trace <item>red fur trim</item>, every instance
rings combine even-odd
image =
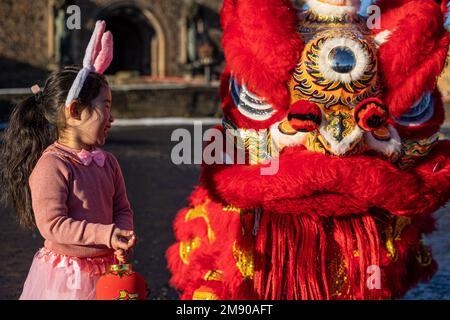
[[[320,212],[324,213],[323,207],[330,209],[329,214],[334,215],[335,209],[338,214],[354,214],[364,208],[379,207],[395,214],[420,214],[433,211],[446,203],[450,197],[450,143],[446,141],[438,144],[429,156],[419,166],[405,173],[387,161],[379,158],[364,156],[332,157],[316,153],[309,152],[297,147],[287,149],[280,157],[278,174],[274,175],[261,175],[261,165],[205,166],[202,175],[202,183],[214,195],[217,200],[232,204],[242,208],[256,208],[261,207],[266,210],[281,210],[281,213],[295,213],[300,212],[314,215]],[[441,170],[433,172],[438,162]],[[344,205],[349,202],[349,209],[346,213]]]
[[[230,83],[231,73],[228,66],[225,66],[225,67],[221,75],[220,80],[219,96],[222,102],[224,98],[229,95],[230,89],[229,91]]]
[[[171,271],[172,272],[172,276],[169,282],[174,287],[181,289],[184,289],[181,287],[183,272],[183,270],[185,266],[180,258],[179,251],[179,243],[177,242],[169,247],[166,252],[166,259],[168,263],[168,267]]]
[[[203,204],[208,197],[208,193],[209,194],[207,190],[200,186],[197,186],[191,194],[189,198],[189,203],[191,207],[194,207],[200,204]]]
[[[392,115],[399,116],[408,111],[413,104],[422,96],[423,92],[435,90],[437,78],[444,68],[449,44],[449,36],[443,26],[443,16],[438,4],[431,0],[382,0],[377,3],[381,8],[382,14],[381,19],[381,29],[373,31],[377,33],[387,29],[392,32],[387,41],[380,46],[378,53],[380,70],[383,77],[385,89],[384,99]]]
[[[432,118],[427,122],[417,126],[403,126],[393,121],[390,123],[394,125],[400,136],[404,139],[424,139],[429,137],[438,132],[443,123],[445,119],[445,112],[441,92],[437,89],[433,92],[434,110],[434,114]]]
[[[448,0],[442,0],[440,6],[441,11],[444,17],[446,16],[444,15],[446,15],[448,11],[447,4],[450,1]]]
[[[207,239],[208,226],[203,218],[199,217],[193,219],[185,222],[185,217],[187,213],[191,208],[184,208],[178,213],[174,221],[174,231],[176,239],[182,241],[187,241],[192,239],[195,237],[199,237],[202,239]]]
[[[221,13],[224,32],[223,37],[223,46],[227,62],[230,69],[240,82],[244,82],[250,90],[260,96],[265,98],[278,109],[288,108],[290,103],[290,95],[286,84],[290,77],[290,72],[299,61],[303,45],[296,28],[298,19],[296,12],[290,0],[262,0],[256,1],[226,0]]]

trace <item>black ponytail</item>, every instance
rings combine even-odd
[[[33,95],[17,105],[11,115],[8,127],[3,138],[4,142],[0,155],[1,173],[0,177],[1,193],[2,200],[13,205],[16,210],[21,225],[31,228],[34,224],[34,216],[31,207],[31,197],[28,185],[28,179],[37,161],[42,153],[56,138],[56,128],[49,123],[36,99]]]
[[[65,99],[72,84],[79,70],[79,67],[67,67],[62,70],[54,73],[47,79],[45,86],[39,93],[24,100],[15,107],[10,117],[9,124],[4,134],[0,152],[0,200],[5,204],[11,204],[15,209],[20,224],[28,228],[33,228],[35,223],[31,199],[31,194],[28,182],[29,177],[38,160],[46,148],[57,139],[59,135],[66,127],[64,112]],[[90,102],[100,94],[101,87],[108,85],[104,77],[92,72],[88,77],[78,98],[80,102],[76,107],[83,108],[91,108]]]

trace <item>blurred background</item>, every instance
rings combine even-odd
[[[106,73],[113,91],[113,112],[117,121],[104,148],[115,154],[121,163],[128,189],[128,194],[134,210],[136,229],[140,239],[133,262],[136,270],[145,276],[151,289],[150,299],[177,299],[177,293],[168,286],[169,274],[166,267],[164,252],[173,241],[171,225],[176,212],[186,204],[186,198],[197,182],[199,167],[192,165],[174,166],[170,158],[170,151],[174,144],[170,138],[172,131],[181,125],[192,131],[190,123],[194,118],[210,119],[203,129],[220,120],[221,114],[218,87],[220,74],[225,64],[221,41],[222,34],[219,13],[223,0],[1,0],[0,5],[0,131],[6,127],[9,114],[16,103],[31,94],[30,87],[36,83],[42,86],[49,73],[65,65],[80,64],[96,20],[103,19],[114,37],[114,61]],[[18,299],[33,256],[43,243],[39,233],[21,229],[16,221],[12,209],[0,209],[0,299]],[[412,299],[450,299],[450,243],[447,239],[450,226],[449,210],[443,209],[437,213],[440,230],[427,240],[432,246],[441,268],[430,284],[421,285],[406,297]],[[445,97],[447,112],[447,121],[442,134],[448,136],[450,119],[450,67],[440,79],[439,85]],[[67,9],[74,5],[80,7],[80,30],[67,30],[66,21],[74,12],[67,13]],[[302,1],[293,1],[297,6],[302,5]]]

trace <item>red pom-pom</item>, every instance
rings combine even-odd
[[[363,100],[355,109],[354,114],[355,120],[361,129],[368,131],[373,131],[378,129],[383,126],[386,122],[388,118],[388,111],[386,107],[382,102],[382,101],[376,98],[371,98]]]
[[[319,126],[321,122],[322,118],[322,113],[320,109],[316,104],[306,100],[300,100],[291,105],[288,115],[288,120],[291,127],[297,131],[302,132],[310,132],[316,130]]]

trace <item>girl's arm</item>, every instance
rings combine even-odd
[[[111,238],[114,227],[114,224],[107,225],[77,220],[69,217],[67,203],[69,192],[68,183],[70,172],[64,162],[54,155],[48,154],[42,157],[38,162],[30,177],[29,182],[32,199],[32,205],[35,216],[36,224],[42,236],[47,240],[61,244],[76,245],[104,245],[111,248]]]
[[[113,221],[116,226],[123,230],[134,230],[133,219],[133,212],[127,196],[126,187],[121,169],[116,158],[111,154],[109,155],[111,159],[115,174],[114,180],[115,182],[115,192],[113,200]]]

